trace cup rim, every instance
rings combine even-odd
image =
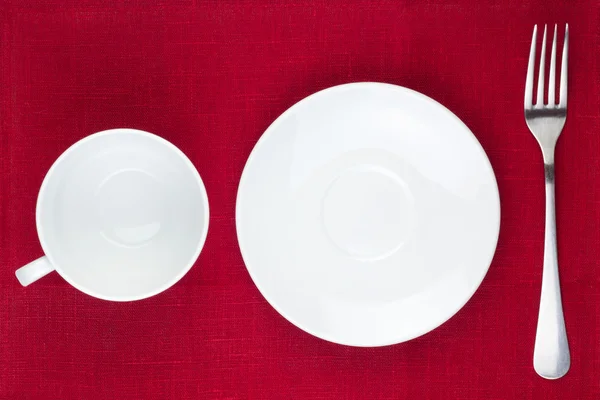
[[[36,205],[36,228],[39,240],[44,253],[57,273],[72,286],[78,290],[93,297],[105,300],[121,302],[140,300],[154,296],[168,289],[178,282],[191,268],[196,262],[206,241],[209,225],[210,215],[207,191],[198,171],[189,158],[177,147],[166,139],[146,131],[129,128],[116,128],[93,133],[83,138],[74,143],[57,158],[47,172],[39,189]],[[46,197],[46,189],[57,167],[72,153],[85,143],[98,138],[123,133],[132,134],[142,136],[158,142],[177,154],[195,178],[201,192],[202,202],[202,207],[206,215],[199,240],[193,253],[186,265],[180,272],[158,288],[140,295],[110,296],[104,295],[88,288],[72,280],[55,261],[42,231],[41,212],[40,206]]]

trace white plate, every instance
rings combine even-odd
[[[472,133],[454,114],[432,99],[403,87],[378,83],[354,83],[330,88],[309,96],[286,111],[268,128],[254,148],[245,166],[238,191],[236,215],[237,233],[242,254],[251,277],[268,302],[289,321],[310,334],[335,343],[357,346],[379,346],[399,343],[419,336],[439,326],[457,312],[475,292],[487,272],[497,244],[500,216],[499,195],[494,173],[484,151]]]

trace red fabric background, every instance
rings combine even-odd
[[[490,1],[399,1],[297,0],[283,4],[267,1],[120,1],[74,0],[62,2],[36,0],[20,3],[0,2],[0,399],[122,400],[129,399],[592,399],[600,398],[600,135],[599,94],[600,6],[597,1],[559,2],[528,0]],[[497,175],[502,203],[502,226],[496,257],[479,291],[454,318],[425,336],[401,345],[370,349],[343,347],[314,338],[290,325],[269,306],[252,283],[237,247],[234,212],[237,184],[246,159],[259,136],[280,113],[302,98],[325,87],[353,81],[385,81],[418,90],[445,104],[471,128],[486,150]],[[14,270],[42,254],[36,235],[34,213],[37,192],[47,169],[62,151],[77,140],[93,132],[116,127],[133,127],[159,134],[180,147],[196,165],[207,186],[211,207],[211,225],[206,245],[196,265],[175,287],[149,300],[122,304],[98,300],[79,293],[54,273],[28,288],[21,288],[14,277]],[[558,234],[564,307],[573,363],[567,377],[553,382],[538,378],[531,365],[540,289],[543,242],[543,184],[541,154],[523,119],[522,100],[527,58],[533,23],[571,23],[569,116],[556,155]]]

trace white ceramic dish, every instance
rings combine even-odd
[[[207,235],[209,219],[208,199],[202,180],[190,160],[178,149],[166,140],[147,132],[130,129],[113,129],[88,136],[67,149],[51,167],[42,184],[38,197],[36,212],[37,231],[45,256],[23,267],[16,272],[17,278],[25,286],[54,270],[73,286],[83,292],[101,299],[117,301],[136,300],[152,296],[167,289],[184,276],[198,257]]]
[[[237,197],[236,220],[239,245],[250,275],[265,298],[281,315],[306,332],[329,341],[354,346],[378,346],[399,343],[419,336],[437,327],[456,313],[470,298],[483,280],[495,252],[499,230],[500,208],[497,184],[487,156],[473,134],[454,114],[432,99],[403,87],[378,83],[354,83],[330,88],[307,97],[282,114],[266,131],[253,149],[243,172]]]

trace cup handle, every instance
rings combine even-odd
[[[55,270],[54,268],[46,256],[43,256],[18,269],[15,273],[18,280],[22,286],[27,286],[32,283],[43,277],[49,273]]]

